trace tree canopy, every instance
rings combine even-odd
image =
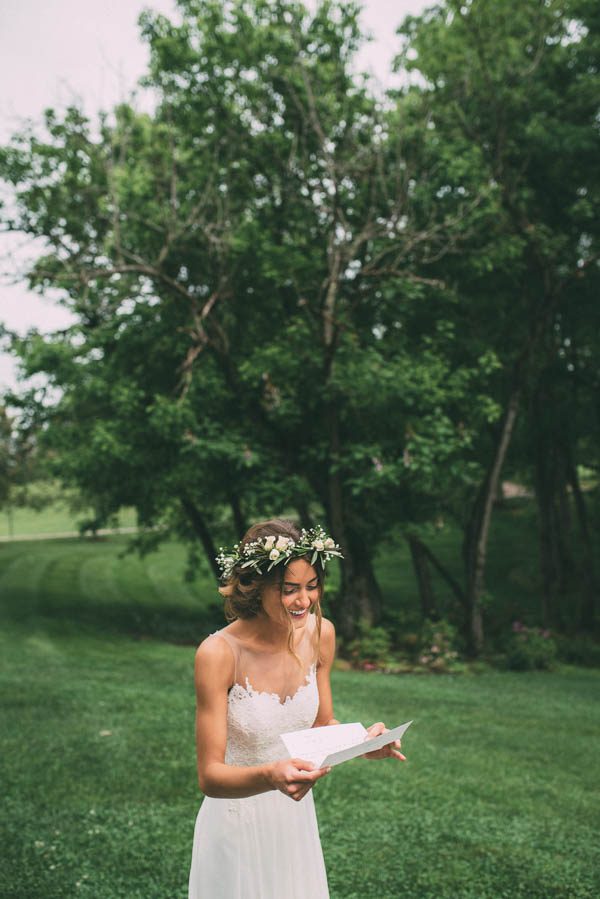
[[[539,507],[544,617],[556,620],[567,595],[580,597],[580,620],[592,624],[597,614],[597,587],[587,502],[578,477],[578,462],[597,468],[598,200],[598,13],[592,3],[526,0],[511,10],[498,0],[442,3],[402,23],[397,66],[419,76],[382,98],[354,68],[362,38],[355,4],[323,2],[313,14],[298,2],[180,0],[178,22],[147,11],[139,22],[151,54],[146,83],[159,99],[152,114],[126,103],[90,122],[78,108],[46,112],[43,124],[26,128],[0,151],[0,176],[14,188],[14,201],[3,217],[5,228],[45,239],[46,249],[28,273],[32,289],[59,289],[77,324],[55,335],[31,334],[14,342],[27,375],[44,371],[55,395],[22,398],[61,477],[91,500],[101,522],[123,505],[135,505],[143,530],[137,542],[146,548],[173,531],[202,547],[213,568],[218,543],[241,536],[249,520],[288,510],[305,524],[322,515],[345,553],[336,621],[347,638],[361,619],[374,623],[382,612],[374,556],[392,531],[407,537],[423,590],[427,565],[441,566],[427,545],[427,527],[441,516],[453,516],[464,530],[462,583],[444,572],[456,598],[456,615],[474,651],[483,647],[486,549],[494,500],[506,465],[535,487]],[[577,527],[587,551],[576,561],[571,547]],[[562,514],[572,497],[576,526]],[[424,595],[424,610],[435,614],[434,598]]]

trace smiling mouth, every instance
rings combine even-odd
[[[294,610],[289,610],[292,617],[296,618],[300,618],[304,616],[308,610],[304,609],[303,610],[299,610],[293,611]]]

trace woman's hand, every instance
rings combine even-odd
[[[297,758],[273,762],[269,767],[268,777],[273,789],[277,789],[285,795],[297,801],[301,800],[313,786],[315,782],[329,772],[331,768],[315,768],[314,763]]]
[[[378,750],[376,750],[365,754],[361,757],[371,760],[375,760],[394,757],[405,762],[406,758],[399,750],[401,749],[401,740],[396,740]],[[382,722],[377,722],[367,729],[367,735],[364,740],[373,738],[389,731]]]

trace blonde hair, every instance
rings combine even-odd
[[[285,565],[280,565],[263,575],[253,570],[235,569],[218,590],[225,599],[224,607],[225,615],[228,621],[239,619],[247,620],[255,617],[262,611],[262,592],[266,586],[278,586],[281,593],[286,569]],[[242,545],[273,535],[287,537],[298,543],[300,539],[300,530],[291,520],[276,518],[253,524],[241,540]],[[315,614],[317,626],[316,631],[317,635],[316,646],[317,651],[319,646],[322,620],[321,603],[324,585],[324,570],[319,566],[315,570],[319,585],[319,599],[310,610]],[[294,630],[291,618],[288,623],[288,650],[300,661],[293,648]]]

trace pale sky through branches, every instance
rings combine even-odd
[[[146,46],[140,41],[137,17],[146,6],[176,18],[175,0],[76,0],[2,0],[0,8],[0,143],[6,143],[25,117],[39,120],[45,107],[60,109],[77,100],[92,119],[99,109],[107,110],[120,101],[127,99],[146,68],[148,57]],[[0,323],[21,333],[32,327],[48,331],[67,326],[70,315],[50,297],[41,297],[27,290],[23,284],[9,284],[5,272],[15,273],[40,250],[22,239],[0,234]],[[375,39],[364,48],[358,61],[360,70],[369,71],[382,83],[390,83],[391,61],[398,47],[395,31],[405,15],[420,13],[427,4],[424,0],[367,0],[363,4],[363,26]],[[14,363],[8,355],[0,353],[0,389],[15,385]],[[307,0],[308,7],[316,6],[315,0]]]

